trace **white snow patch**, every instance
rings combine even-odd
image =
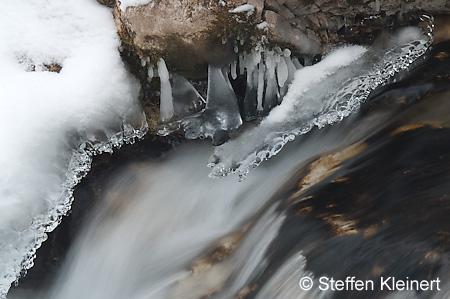
[[[104,143],[113,138],[118,146],[123,136],[121,132],[123,124],[144,125],[144,115],[137,101],[138,85],[127,73],[118,53],[119,41],[110,11],[95,1],[22,0],[20,1],[3,1],[0,26],[8,29],[0,30],[0,122],[0,135],[2,139],[0,150],[0,297],[4,297],[10,286],[23,267],[31,268],[34,251],[46,237],[45,233],[56,228],[60,215],[67,212],[71,202],[71,187],[80,180],[84,173],[76,173],[75,169],[81,165],[89,170],[90,157],[78,147],[87,142],[101,150]],[[62,67],[59,72],[49,72],[49,65]]]
[[[265,124],[283,122],[295,106],[299,97],[320,81],[341,67],[348,65],[362,56],[367,50],[367,49],[361,46],[353,46],[341,48],[331,53],[324,58],[322,62],[309,67],[303,68],[297,71],[288,92],[284,98],[282,104],[274,108],[264,121]],[[287,78],[287,74],[283,78]]]
[[[130,6],[135,6],[146,5],[152,2],[154,0],[120,0],[120,3],[119,8],[123,11],[124,11]]]
[[[254,12],[255,8],[253,5],[249,4],[243,4],[245,5],[241,5],[229,11],[232,13],[240,13],[247,12],[251,15]]]

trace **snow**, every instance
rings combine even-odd
[[[284,98],[283,103],[279,106],[275,107],[265,120],[268,123],[283,122],[287,116],[294,107],[299,97],[301,96],[313,86],[340,68],[350,64],[362,56],[367,50],[367,49],[361,46],[355,46],[351,47],[347,47],[341,48],[331,53],[319,63],[310,67],[303,68],[295,73],[295,77],[292,86]],[[286,67],[286,74],[287,72],[287,65]]]
[[[130,6],[135,6],[146,5],[152,2],[154,0],[120,0],[120,4],[119,8],[123,11],[124,11]]]
[[[254,12],[255,8],[253,5],[249,4],[243,4],[229,11],[232,13],[238,13],[249,12],[250,14]]]
[[[0,150],[0,259],[0,297],[4,296],[21,269],[22,259],[26,268],[31,267],[34,251],[46,237],[44,232],[53,230],[58,223],[58,218],[69,210],[72,197],[71,189],[89,168],[90,155],[80,149],[82,145],[93,150],[110,150],[106,142],[119,146],[125,136],[120,132],[123,126],[133,135],[135,130],[130,125],[140,128],[146,125],[144,116],[137,100],[139,87],[135,79],[131,78],[125,69],[118,52],[119,42],[110,10],[94,1],[87,0],[69,1],[50,0],[46,1],[23,0],[19,1],[3,1],[0,25],[8,30],[0,30],[0,126],[0,135],[2,139]],[[49,65],[60,65],[60,73],[49,71]]]

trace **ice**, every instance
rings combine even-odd
[[[210,65],[208,69],[208,90],[206,107],[204,115],[205,119],[203,126],[206,134],[213,137],[213,142],[221,142],[218,140],[214,141],[215,138],[219,138],[218,133],[232,131],[238,129],[242,123],[242,120],[240,116],[237,100],[233,90],[222,72],[221,68]]]
[[[148,78],[151,79],[154,77],[154,71],[152,66],[151,65],[148,69]]]
[[[266,115],[272,108],[276,106],[278,102],[277,93],[277,84],[275,79],[266,73],[266,83],[267,83],[265,92],[264,101],[264,109]]]
[[[242,114],[245,120],[248,121],[255,119],[257,114],[256,112],[257,106],[257,96],[258,76],[258,72],[254,69],[250,72],[247,68],[247,78],[246,91],[244,101],[242,104]]]
[[[236,80],[237,78],[237,62],[238,61],[234,60],[233,61],[231,64],[231,76],[233,80]]]
[[[166,66],[165,61],[160,57],[157,64],[159,77],[160,77],[161,86],[160,91],[160,113],[159,120],[162,122],[167,122],[173,117],[174,113],[174,109],[172,92],[172,88],[169,79],[169,73]]]
[[[245,69],[244,59],[244,55],[242,54],[240,54],[239,57],[239,73],[240,75],[244,75]]]
[[[282,88],[286,82],[288,78],[289,73],[287,64],[283,58],[281,58],[278,63],[277,61],[276,67],[277,79],[279,87]]]
[[[2,15],[0,25],[8,30],[0,30],[0,133],[2,140],[0,151],[0,250],[0,298],[4,298],[11,284],[21,273],[32,266],[35,252],[46,238],[46,234],[57,226],[61,217],[70,210],[73,188],[89,170],[92,154],[109,150],[126,142],[133,142],[135,137],[142,136],[146,128],[145,117],[137,100],[139,89],[138,83],[126,71],[118,53],[119,41],[110,10],[94,1],[87,0],[69,1],[50,0],[46,1],[24,0],[2,2]]]
[[[174,74],[172,77],[172,88],[173,98],[174,114],[178,117],[183,117],[191,114],[198,111],[204,107],[206,102],[203,98],[192,85],[187,79],[179,75]]]
[[[265,79],[264,81],[265,67],[263,60],[262,59],[258,66],[258,78],[257,97],[257,110],[262,112],[263,108],[262,104],[263,100],[264,86]]]
[[[300,69],[303,68],[303,65],[299,62],[298,58],[293,58],[292,61],[296,68],[296,69]]]
[[[321,127],[340,121],[358,108],[361,102],[365,100],[373,89],[390,78],[397,72],[405,69],[416,59],[425,53],[432,41],[431,33],[417,35],[418,29],[407,28],[399,31],[396,35],[383,43],[367,48],[360,46],[348,46],[337,49],[330,53],[320,62],[314,65],[301,68],[295,72],[294,79],[281,104],[273,109],[267,117],[257,126],[242,133],[236,138],[216,148],[214,153],[209,162],[208,166],[213,167],[211,177],[221,177],[233,173],[238,173],[243,179],[247,174],[250,168],[256,167],[263,161],[277,154],[287,142],[291,141],[298,135],[305,134],[311,130],[313,126]],[[295,67],[294,63],[288,67],[289,61],[274,55],[274,61],[280,60],[277,64],[277,73],[279,82],[287,82],[289,75],[289,68]],[[306,59],[306,66],[313,61]]]
[[[280,92],[280,99],[283,99],[287,92],[289,87],[289,84],[293,81],[294,77],[294,75],[297,69],[293,63],[290,57],[285,55],[286,56],[281,58],[285,63],[288,71],[287,72],[287,78],[284,84],[280,89],[279,94]]]

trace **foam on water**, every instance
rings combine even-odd
[[[133,142],[135,137],[142,137],[146,130],[145,117],[137,101],[139,87],[136,81],[128,75],[117,51],[119,43],[110,10],[93,1],[86,0],[72,1],[49,1],[26,0],[22,1],[9,1],[2,3],[2,15],[0,25],[8,30],[0,30],[0,135],[2,139],[0,150],[0,260],[0,297],[4,297],[13,281],[33,265],[36,250],[46,238],[46,232],[52,231],[60,222],[60,218],[70,210],[73,188],[90,168],[91,156],[98,152],[109,151],[125,142]]]

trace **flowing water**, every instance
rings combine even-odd
[[[448,81],[435,79],[448,73],[445,63],[436,58],[404,79],[386,86],[371,97],[358,113],[330,127],[315,129],[286,146],[281,153],[260,165],[241,183],[235,175],[217,179],[210,179],[204,162],[214,151],[207,141],[192,141],[180,146],[161,158],[129,164],[111,178],[99,204],[92,213],[49,288],[38,291],[12,290],[9,298],[302,298],[448,298],[449,248],[445,237],[448,232],[449,154]],[[316,287],[306,292],[299,287],[299,279],[309,276],[317,287],[320,277],[372,279],[375,283],[382,275],[405,279],[441,279],[440,291],[415,292],[410,290],[382,293],[321,291]],[[447,52],[434,51],[435,58]]]
[[[227,70],[210,66],[207,103],[186,79],[169,75],[163,59],[158,62],[158,73],[161,80],[161,112],[162,132],[167,135],[173,127],[185,129],[187,138],[213,137],[216,147],[202,140],[185,142],[161,157],[123,164],[119,171],[112,174],[83,225],[62,264],[52,270],[49,286],[13,288],[7,298],[90,298],[94,299],[151,298],[337,298],[450,298],[449,269],[449,153],[449,45],[441,44],[422,58],[432,41],[431,33],[415,28],[405,28],[371,47],[345,46],[329,51],[323,60],[312,66],[302,65],[287,53],[279,54],[254,52],[240,59],[244,62],[249,82],[247,92],[255,95],[253,110],[240,111]],[[136,97],[140,88],[119,59],[114,27],[108,13],[86,0],[83,6],[49,1],[44,8],[31,0],[26,5],[10,2],[7,11],[22,10],[22,22],[13,22],[14,14],[7,14],[4,22],[15,24],[10,31],[0,33],[0,60],[4,66],[1,73],[0,129],[5,140],[0,153],[0,164],[4,171],[0,177],[0,296],[6,296],[11,283],[33,266],[36,251],[70,210],[75,187],[91,168],[92,156],[142,137],[148,129]],[[320,279],[353,277],[375,281],[376,288],[370,292],[320,290]],[[441,280],[440,290],[380,290],[380,276],[405,280]],[[266,116],[257,123],[242,125],[242,119],[259,117]],[[194,115],[184,116],[192,102],[196,102]],[[175,101],[188,93],[193,96],[185,104]],[[237,76],[237,61],[230,67],[232,79]],[[85,75],[88,69],[98,80],[93,84]],[[269,113],[269,100],[282,102]],[[303,278],[314,285],[310,290],[299,282]],[[60,46],[47,48],[49,40]],[[30,90],[20,90],[25,81]]]

